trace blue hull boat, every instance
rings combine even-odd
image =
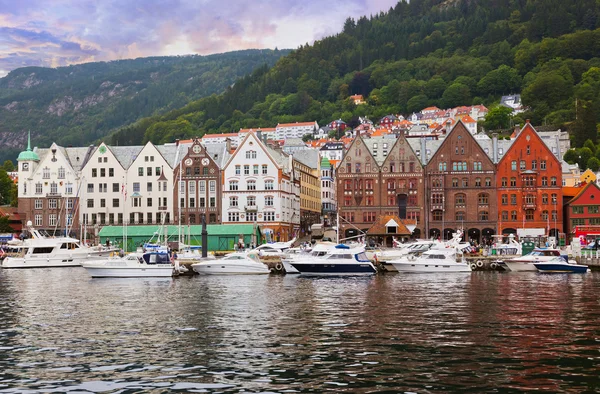
[[[571,264],[566,262],[554,261],[549,262],[545,262],[533,263],[539,272],[554,273],[586,273],[590,270],[587,265]]]
[[[364,246],[360,246],[352,249],[346,245],[337,245],[335,248],[328,250],[327,254],[320,258],[316,258],[309,256],[288,262],[298,271],[304,275],[315,275],[319,276],[324,275],[371,275],[376,273],[376,269],[366,256]]]

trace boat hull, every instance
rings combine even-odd
[[[271,273],[266,265],[261,266],[257,265],[232,265],[220,263],[217,259],[215,261],[193,264],[192,267],[197,274],[206,275],[263,275]]]
[[[553,263],[535,263],[534,265],[539,272],[552,273],[587,273],[589,270],[588,266],[584,265]]]
[[[133,268],[129,267],[123,268],[116,268],[112,267],[108,268],[102,267],[84,267],[92,278],[128,278],[151,277],[173,277],[173,270],[172,266],[164,267]]]
[[[295,268],[294,268],[292,264],[288,261],[283,260],[282,263],[284,267],[286,274],[299,274],[300,272]]]
[[[82,263],[88,260],[88,258],[82,258],[72,257],[74,258],[54,256],[56,257],[35,258],[7,257],[2,261],[1,268],[40,268],[63,267],[68,267],[81,266]]]
[[[517,261],[504,260],[503,265],[504,266],[509,270],[515,272],[537,272],[538,270],[533,263],[529,262]]]
[[[448,272],[472,272],[471,268],[467,264],[463,263],[437,264],[421,264],[413,262],[397,262],[393,263],[389,263],[399,272],[431,273]]]
[[[315,275],[319,276],[324,275],[331,275],[335,276],[342,275],[371,275],[377,273],[373,265],[369,263],[350,263],[346,264],[342,263],[329,263],[325,264],[315,263],[308,263],[293,262],[289,263],[302,275]]]

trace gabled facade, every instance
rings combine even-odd
[[[576,226],[600,225],[600,187],[594,182],[590,182],[582,188],[580,192],[567,203],[565,207],[565,231],[568,235],[572,233]]]
[[[295,177],[299,179],[300,183],[300,223],[301,231],[305,234],[308,232],[313,224],[322,223],[321,216],[321,198],[320,165],[319,152],[315,149],[306,149],[296,152],[293,156],[293,167]]]
[[[18,212],[24,223],[31,221],[34,227],[53,233],[79,231],[79,223],[76,213],[79,198],[78,193],[80,178],[79,174],[73,168],[64,149],[54,143],[47,149],[32,151],[29,139],[27,151],[21,152],[18,158]]]
[[[96,147],[81,171],[82,182],[80,194],[81,198],[79,210],[82,224],[91,231],[94,226],[115,225],[122,225],[126,216],[125,197],[125,191],[127,187],[127,170],[115,155],[109,146],[103,143]],[[136,147],[132,150],[139,151],[142,147]]]
[[[224,166],[222,180],[222,208],[221,215],[223,224],[254,223],[261,227],[263,234],[267,240],[273,240],[286,241],[292,239],[299,230],[300,224],[300,212],[299,181],[294,178],[291,157],[281,152],[266,146],[258,135],[250,131]]]
[[[538,228],[549,229],[549,235],[556,237],[563,227],[562,212],[562,168],[560,159],[556,157],[540,137],[528,121],[516,137],[513,143],[499,162],[497,167],[498,213],[499,233],[516,233],[517,228]]]
[[[209,153],[207,148],[196,137],[190,146],[181,147],[181,157],[179,163],[174,169],[173,177],[178,185],[174,190],[173,200],[175,204],[174,209],[176,222],[185,225],[202,224],[202,216],[205,215],[206,224],[215,224],[221,222],[222,199],[221,194],[221,170],[215,159],[219,158]],[[210,144],[211,148],[219,146],[223,147],[223,154],[225,154],[227,143]]]
[[[497,219],[495,165],[462,122],[458,121],[426,164],[425,191],[426,198],[425,206],[428,217],[428,224],[427,233],[429,237],[440,237],[448,240],[458,228],[464,230],[466,240],[481,242],[487,240],[496,233]]]
[[[424,232],[423,213],[424,198],[423,167],[416,154],[403,133],[401,133],[390,150],[381,167],[381,179],[379,183],[381,190],[381,205],[386,208],[382,210],[381,215],[394,215],[402,219],[409,219],[417,222],[417,226],[413,234],[415,238],[421,237]]]

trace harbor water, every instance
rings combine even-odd
[[[261,392],[433,393],[462,392],[600,392],[600,272],[585,275],[483,272],[452,274],[401,274],[351,278],[306,278],[295,276],[200,276],[169,279],[91,279],[82,268],[0,270],[0,393],[113,392],[197,392],[220,393]]]

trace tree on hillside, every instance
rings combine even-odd
[[[506,129],[510,127],[510,123],[512,111],[512,109],[508,107],[502,106],[497,106],[490,109],[484,120],[483,125],[487,130],[502,129]]]
[[[16,189],[16,186],[12,180],[8,175],[6,171],[0,169],[0,205],[10,205],[13,201],[12,202],[14,193],[12,189]]]
[[[590,140],[595,144],[598,140],[598,133],[596,120],[597,116],[593,108],[592,102],[580,100],[578,103],[578,119],[572,124],[570,132],[573,137],[575,146],[582,146],[586,140]]]

